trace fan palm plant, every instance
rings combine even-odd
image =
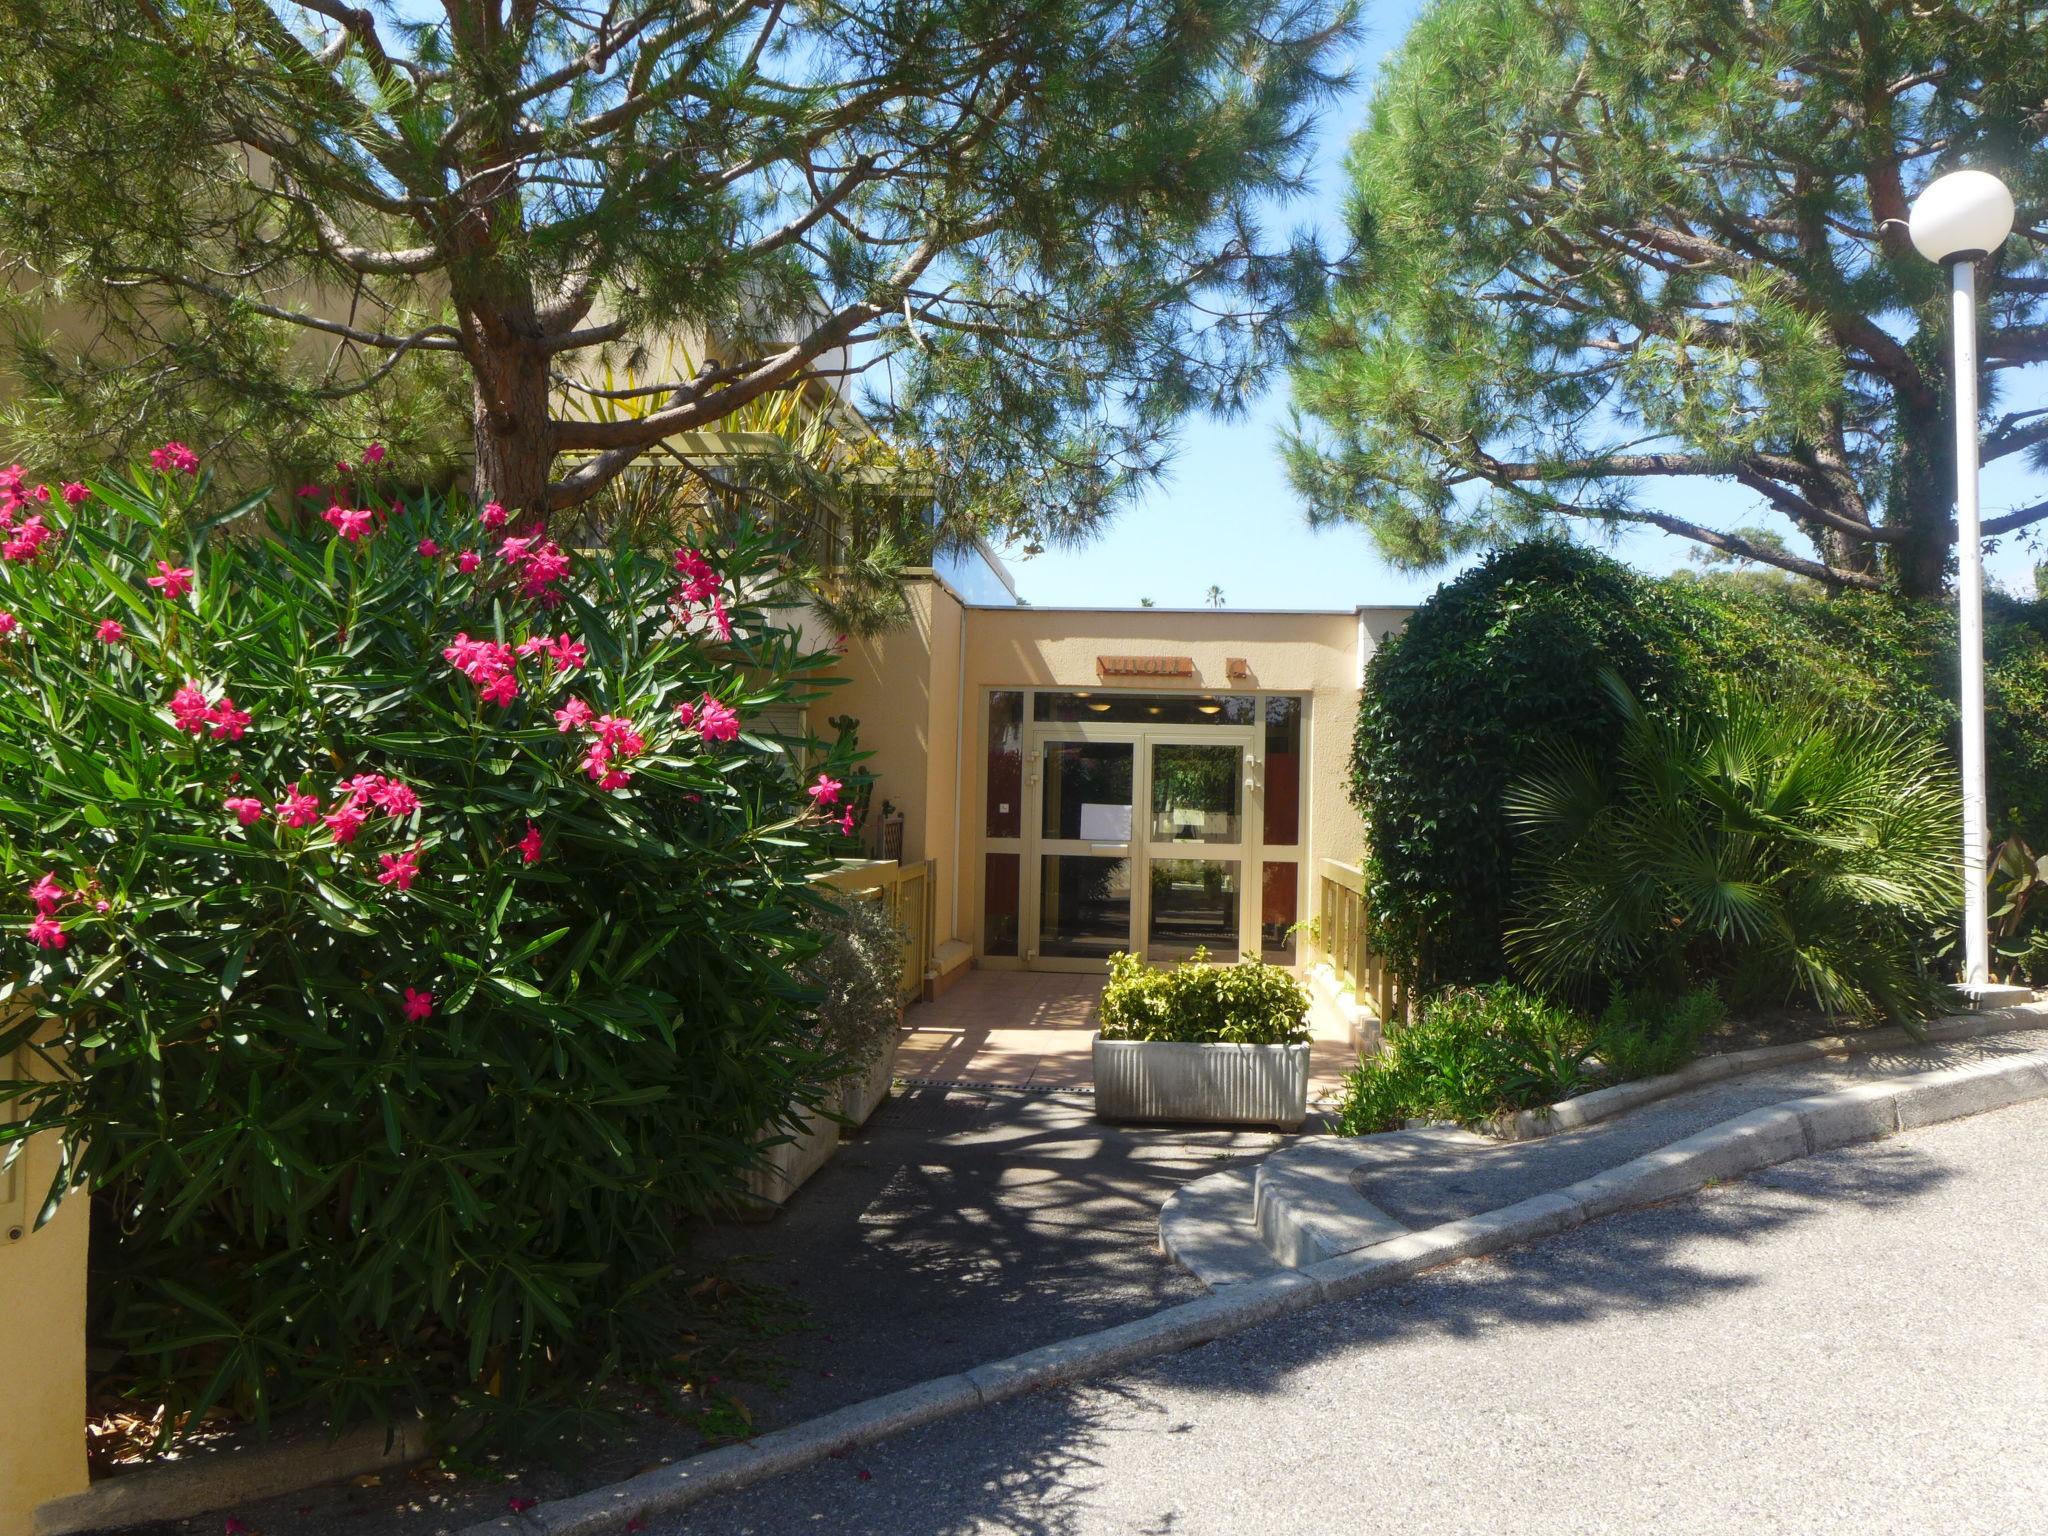
[[[1521,840],[1520,920],[1507,934],[1508,955],[1533,980],[1558,987],[1650,982],[1675,989],[1698,977],[1726,980],[1735,994],[1803,996],[1829,1012],[1917,1022],[1935,1011],[1941,991],[1921,961],[1958,906],[1957,803],[1945,758],[1935,743],[1887,725],[1724,684],[1712,712],[1667,720],[1646,712],[1618,676],[1602,679],[1625,723],[1619,748],[1607,761],[1562,748],[1507,793],[1507,810]]]

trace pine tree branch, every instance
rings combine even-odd
[[[1981,529],[1983,536],[1990,537],[2008,533],[2048,519],[2048,499],[2002,515],[1984,522]]]

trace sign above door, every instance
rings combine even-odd
[[[1101,678],[1138,676],[1147,677],[1191,677],[1195,674],[1193,658],[1184,656],[1097,656],[1097,672]]]

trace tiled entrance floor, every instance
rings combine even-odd
[[[896,1061],[896,1076],[908,1080],[1043,1090],[1087,1089],[1092,1086],[1091,1044],[1104,979],[1090,975],[974,969],[934,1001],[912,1006],[905,1018],[907,1032]],[[1340,1024],[1317,1011],[1311,1013],[1311,1099],[1327,1097],[1352,1064],[1355,1054]]]

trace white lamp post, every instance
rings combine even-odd
[[[1999,248],[2011,230],[2015,214],[2013,196],[1998,178],[1978,170],[1961,170],[1940,177],[1925,188],[1911,208],[1908,222],[1911,241],[1923,257],[1948,267],[1951,273],[1961,642],[1961,749],[1963,782],[1965,991],[1981,996],[1989,987],[1982,568],[1979,469],[1975,262]]]

